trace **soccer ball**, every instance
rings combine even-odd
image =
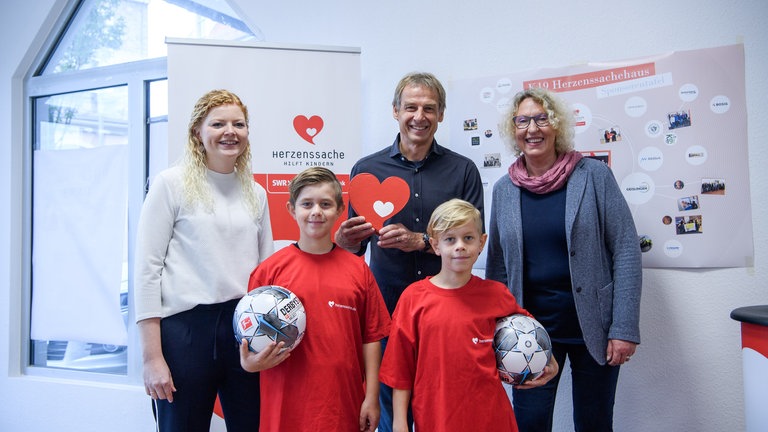
[[[257,287],[243,297],[236,306],[233,318],[234,334],[239,344],[244,337],[248,342],[249,350],[257,353],[263,350],[272,342],[286,342],[283,350],[290,349],[299,344],[304,335],[306,327],[306,314],[303,304],[297,296],[285,288],[273,285]]]
[[[551,357],[551,342],[548,334],[542,325],[536,320],[523,314],[514,314],[497,320],[493,343],[496,356],[497,367],[501,380],[512,385],[521,384],[527,380],[534,379],[542,374]]]

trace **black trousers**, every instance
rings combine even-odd
[[[249,373],[243,370],[239,362],[239,344],[235,339],[233,327],[233,314],[237,299],[223,303],[211,305],[201,305],[161,320],[161,333],[163,354],[171,372],[176,391],[172,403],[165,400],[157,401],[157,421],[160,432],[209,432],[215,401],[218,394],[228,432],[258,431],[260,412],[259,373]]]
[[[531,389],[513,391],[513,404],[519,432],[550,432],[552,428],[556,394],[566,357],[570,360],[571,370],[574,430],[578,432],[613,432],[613,411],[620,366],[599,365],[591,356],[583,344],[566,344],[552,342],[552,351],[560,367],[558,375],[543,386]]]

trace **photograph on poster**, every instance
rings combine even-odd
[[[676,217],[675,220],[678,235],[683,234],[699,234],[703,233],[702,222],[702,215],[693,215],[691,216],[684,216]]]
[[[488,168],[501,167],[501,157],[500,153],[490,153],[485,155],[483,166],[483,168]]]
[[[701,190],[701,194],[720,195],[725,195],[726,184],[724,179],[716,179],[708,178],[706,179],[702,179]]]
[[[652,247],[652,240],[649,236],[645,235],[641,236],[640,237],[640,247],[642,252],[649,252]]]
[[[609,128],[603,129],[601,135],[600,142],[604,144],[618,141],[622,141],[620,129],[617,125]]]
[[[595,159],[601,161],[605,163],[610,167],[612,162],[610,161],[611,155],[611,151],[580,151],[584,157]]]
[[[668,113],[667,116],[669,125],[668,126],[670,130],[679,128],[683,127],[687,127],[691,126],[690,110],[688,111],[680,111]]]
[[[678,211],[683,211],[694,210],[699,208],[699,199],[697,195],[685,197],[678,199],[677,205],[678,204]]]

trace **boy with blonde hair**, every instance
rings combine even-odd
[[[496,319],[516,313],[531,315],[522,308],[504,285],[472,275],[472,268],[483,249],[487,236],[482,231],[482,219],[479,211],[467,201],[453,199],[438,206],[432,214],[427,228],[432,248],[441,259],[441,269],[438,274],[410,285],[403,293],[394,312],[389,340],[380,371],[380,380],[393,388],[394,432],[408,431],[406,413],[411,402],[416,431],[438,432],[478,430],[517,431],[514,412],[498,375],[493,345]],[[528,388],[542,385],[556,375],[559,365],[552,359],[541,376],[518,387]]]

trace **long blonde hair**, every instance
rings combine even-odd
[[[196,132],[211,110],[220,106],[232,104],[238,106],[242,111],[248,126],[248,110],[239,97],[228,90],[219,89],[210,91],[202,96],[194,106],[189,123],[187,135],[187,141],[183,163],[184,172],[183,179],[186,204],[193,207],[200,204],[209,212],[213,212],[213,197],[207,179],[207,170],[205,149]],[[241,186],[246,205],[255,220],[260,216],[259,211],[261,204],[254,188],[254,180],[251,169],[250,139],[241,155],[237,157],[235,164],[235,171]]]

